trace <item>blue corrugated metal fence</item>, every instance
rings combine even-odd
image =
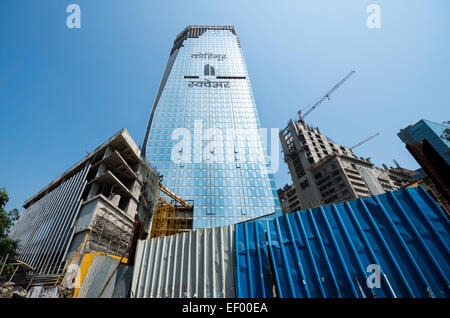
[[[254,221],[236,225],[236,288],[238,297],[272,297],[272,280],[279,297],[449,297],[449,221],[443,212],[422,187],[405,189],[351,201],[288,214],[275,219],[263,222]],[[380,286],[372,284],[377,282],[376,277],[379,277]],[[270,276],[269,259],[273,272]],[[376,276],[378,268],[381,274]]]
[[[247,222],[235,228],[235,265],[236,295],[240,298],[244,297],[255,298],[260,298],[273,297],[271,280],[269,270],[269,262],[266,242],[265,231],[263,225],[257,222]]]

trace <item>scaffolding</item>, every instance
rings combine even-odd
[[[159,187],[162,193],[174,199],[170,202],[169,202],[161,196],[159,196],[157,205],[152,224],[150,238],[154,238],[164,236],[168,236],[188,231],[192,229],[193,204],[190,203],[184,200],[172,192],[160,183]]]
[[[133,226],[132,222],[128,222],[120,219],[114,214],[106,208],[100,208],[101,212],[98,213],[92,227],[91,232],[86,242],[86,248],[85,252],[95,252],[119,256],[126,255],[128,251],[133,231]]]
[[[98,210],[93,223],[83,240],[66,265],[62,272],[57,278],[53,286],[56,286],[65,275],[69,265],[78,262],[74,259],[81,256],[80,260],[82,260],[84,255],[93,253],[117,257],[121,257],[121,262],[128,254],[133,232],[133,224],[131,221],[121,218],[115,213],[103,207]]]

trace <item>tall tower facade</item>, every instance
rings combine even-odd
[[[213,227],[231,224],[280,212],[276,189],[265,148],[265,143],[247,70],[239,40],[233,26],[188,26],[176,37],[153,106],[143,144],[143,153],[163,176],[163,182],[166,186],[186,200],[194,200],[193,228]]]

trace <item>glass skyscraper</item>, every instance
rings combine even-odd
[[[422,141],[424,138],[428,141],[450,166],[450,122],[437,123],[427,120],[422,119],[415,124],[400,130],[398,134],[399,138],[406,144],[409,144]]]
[[[281,212],[279,206],[275,185],[265,147],[265,134],[261,128],[246,66],[238,37],[233,26],[188,26],[176,37],[153,106],[143,144],[143,153],[164,177],[163,182],[167,187],[186,200],[193,200],[194,204],[193,228],[212,227],[226,225]]]

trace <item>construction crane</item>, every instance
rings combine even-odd
[[[310,108],[302,115],[302,110],[298,111],[299,121],[304,124],[305,124],[304,119],[305,117],[326,99],[330,100],[330,95],[338,88],[349,78],[356,72],[353,70],[347,75],[329,91],[324,95]]]
[[[350,150],[352,150],[357,147],[363,144],[379,135],[379,133],[377,133],[373,135],[362,141],[350,148]]]

